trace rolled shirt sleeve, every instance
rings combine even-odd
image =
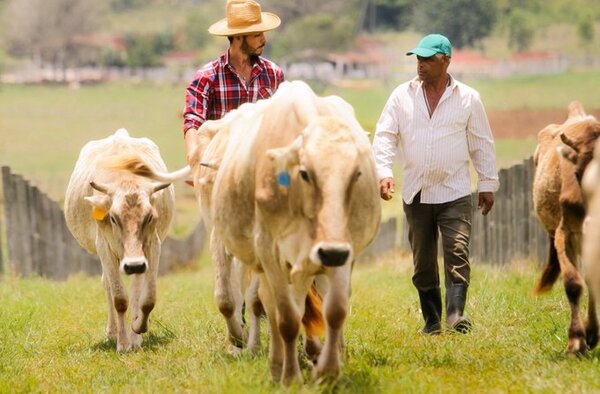
[[[398,124],[398,110],[396,106],[397,97],[393,93],[388,100],[377,123],[372,147],[375,159],[377,174],[379,180],[392,177],[393,179],[393,172],[392,168],[397,151],[399,141]]]
[[[467,137],[469,152],[473,166],[478,176],[477,190],[480,192],[496,192],[499,187],[498,173],[496,168],[494,143],[492,133],[486,113],[482,102],[478,93],[472,95],[472,112],[467,124]]]

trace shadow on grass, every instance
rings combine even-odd
[[[150,351],[154,352],[172,342],[176,337],[175,333],[170,328],[163,324],[159,319],[153,322],[158,328],[157,332],[153,331],[143,335],[142,351]],[[92,345],[92,351],[106,352],[116,352],[116,341],[113,339],[104,339]]]

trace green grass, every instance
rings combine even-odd
[[[415,393],[448,392],[592,392],[600,389],[597,377],[599,353],[579,359],[568,358],[563,353],[566,343],[568,307],[562,287],[558,286],[547,296],[535,298],[530,294],[537,275],[530,267],[506,270],[475,265],[467,309],[475,324],[473,332],[467,335],[446,334],[438,337],[423,337],[418,332],[422,325],[416,292],[412,286],[410,263],[400,256],[390,256],[372,264],[357,266],[353,276],[352,308],[345,329],[348,356],[335,392],[368,393],[410,392]],[[225,327],[212,298],[212,271],[205,263],[198,271],[178,273],[159,278],[157,308],[152,312],[150,331],[144,335],[143,350],[136,353],[117,355],[114,343],[104,342],[103,335],[106,318],[104,294],[99,278],[75,277],[61,283],[38,279],[2,278],[0,284],[0,392],[172,392],[176,391],[244,393],[251,392],[283,392],[270,382],[266,356],[231,358],[226,351]],[[294,388],[291,392],[313,392],[330,391],[332,387],[318,387],[309,383],[303,388]],[[309,377],[309,369],[303,368],[304,377]]]

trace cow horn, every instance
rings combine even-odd
[[[91,181],[90,184],[91,187],[96,190],[102,193],[107,194],[108,194],[108,187],[101,185],[98,184],[93,181]]]
[[[154,186],[152,189],[151,194],[152,194],[166,188],[166,187],[170,186],[171,183],[162,183],[164,184],[159,184]]]
[[[577,117],[582,117],[586,116],[586,115],[585,111],[581,102],[575,100],[571,102],[568,106],[568,119],[574,118]]]

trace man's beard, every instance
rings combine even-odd
[[[255,49],[249,46],[247,42],[245,36],[244,38],[241,46],[241,50],[244,54],[248,55],[252,62],[256,62],[258,59],[259,55],[257,54]]]

